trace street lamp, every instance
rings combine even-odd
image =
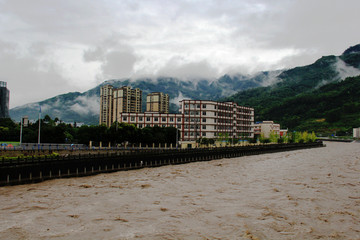
[[[22,139],[23,127],[27,127],[28,125],[28,116],[25,116],[21,118],[21,122],[20,137],[20,147],[22,144]]]

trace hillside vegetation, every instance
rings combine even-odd
[[[360,63],[360,44],[348,49],[340,57],[332,56],[323,57],[312,64],[304,67],[299,67],[282,72],[278,77],[281,81],[269,87],[261,87],[239,92],[225,100],[234,101],[242,105],[253,107],[255,110],[255,121],[269,120],[273,120],[281,124],[283,128],[289,128],[290,130],[311,131],[330,133],[334,132],[341,133],[352,132],[351,128],[360,126],[360,77],[350,77],[342,80],[343,76],[360,73],[359,69]]]

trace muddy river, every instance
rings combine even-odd
[[[79,178],[52,180],[35,184],[5,187],[0,187],[0,239],[279,239],[360,239],[360,143],[342,143],[326,142],[327,147],[211,161],[119,172]]]

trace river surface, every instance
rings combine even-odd
[[[360,239],[360,143],[342,143],[326,142],[327,147],[218,160],[127,171],[77,178],[51,180],[35,184],[5,187],[0,187],[0,239],[236,239]]]

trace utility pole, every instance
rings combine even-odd
[[[41,107],[40,105],[39,112],[39,121],[38,136],[38,145],[40,145],[40,141],[41,131]]]
[[[23,127],[27,127],[28,125],[28,116],[23,116],[25,117],[21,117],[21,122],[20,137],[20,147],[22,144],[22,139],[23,131]]]
[[[22,139],[23,125],[23,117],[21,117],[21,123],[20,136],[20,148],[22,144]]]

